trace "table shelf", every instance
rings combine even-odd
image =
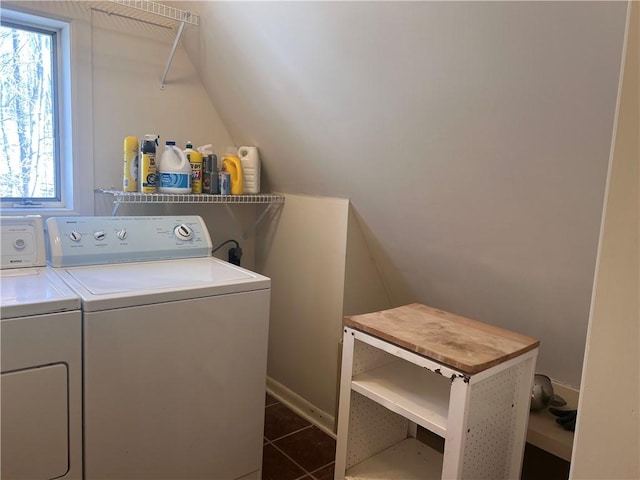
[[[418,366],[404,361],[397,361],[392,363],[355,376],[352,381],[352,389],[393,411],[441,436],[446,435],[450,388],[451,380]]]
[[[346,473],[345,479],[352,480],[386,480],[390,479],[399,480],[434,479],[441,478],[442,471],[443,455],[422,443],[412,438],[408,438],[348,469]]]
[[[347,479],[488,478],[518,478],[521,470],[533,377],[539,342],[534,339],[419,304],[413,304],[379,312],[345,317],[335,468],[335,480]],[[444,439],[443,455],[416,439],[418,424]]]

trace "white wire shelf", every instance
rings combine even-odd
[[[170,203],[211,204],[281,204],[285,201],[284,196],[276,194],[234,195],[185,194],[150,193],[128,192],[110,189],[97,189],[98,192],[114,196],[114,203],[119,204],[136,204],[159,203],[166,204]]]
[[[112,196],[114,206],[112,212],[112,216],[116,215],[121,204],[154,204],[158,205],[175,204],[219,204],[224,206],[229,214],[236,223],[240,225],[230,205],[245,204],[264,204],[265,208],[250,228],[244,232],[243,236],[245,240],[254,233],[259,223],[263,220],[274,205],[278,207],[285,203],[285,196],[276,194],[231,195],[189,194],[180,194],[128,192],[112,189],[96,189],[96,192]]]
[[[129,7],[144,12],[149,13],[171,19],[177,21],[199,26],[199,15],[195,13],[179,9],[149,0],[108,0],[113,3]]]

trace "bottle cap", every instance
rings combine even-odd
[[[211,144],[207,144],[199,147],[197,147],[197,151],[204,155],[202,156],[210,155],[213,153],[212,150],[212,146]]]
[[[174,141],[166,141],[166,145],[175,145],[176,142]]]
[[[193,147],[192,142],[188,141],[186,144],[186,148],[188,149],[192,149]]]

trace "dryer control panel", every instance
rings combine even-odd
[[[157,216],[149,217],[135,216],[133,217],[52,217],[47,220],[50,249],[50,264],[55,267],[152,261],[185,258],[206,257],[211,255],[212,243],[207,228],[201,216]]]
[[[46,265],[44,233],[42,217],[33,215],[35,216],[16,216],[0,217],[0,239],[1,243],[0,254],[0,269],[13,268],[21,268]]]

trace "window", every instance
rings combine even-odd
[[[56,74],[57,32],[4,21],[0,27],[0,120],[2,155],[5,160],[0,166],[0,197],[20,202],[37,202],[60,201],[59,146],[57,140],[58,118],[56,114]]]
[[[1,8],[0,13],[0,202],[3,214],[20,215],[36,213],[47,215],[55,214],[90,213],[93,208],[92,188],[85,179],[92,178],[93,165],[83,166],[77,160],[77,150],[87,147],[82,141],[76,149],[73,141],[83,135],[89,143],[93,138],[85,133],[91,128],[91,109],[84,107],[90,100],[90,75],[86,73],[90,68],[73,61],[85,53],[91,33],[81,24],[75,26],[75,40],[71,41],[71,23],[55,19],[50,7],[45,6],[41,16],[39,10],[28,13]],[[72,80],[75,86],[73,93],[71,87]]]

